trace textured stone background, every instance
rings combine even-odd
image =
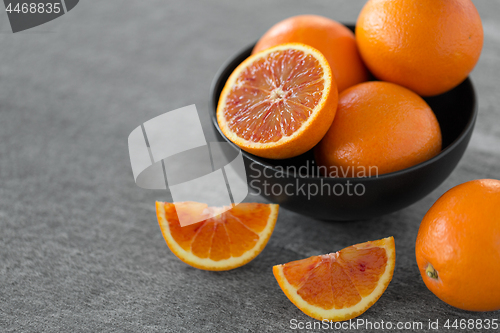
[[[405,210],[370,221],[350,223],[329,223],[314,220],[282,209],[275,231],[266,248],[252,263],[233,271],[218,273],[201,271],[183,264],[167,248],[157,224],[154,209],[154,200],[169,200],[167,192],[141,190],[133,182],[127,147],[128,133],[141,123],[164,112],[195,103],[201,116],[207,139],[213,139],[213,130],[207,114],[209,86],[214,75],[223,62],[242,47],[254,41],[275,22],[293,15],[306,13],[321,14],[343,22],[354,22],[365,1],[318,0],[314,1],[221,1],[108,0],[104,1],[83,1],[68,14],[55,21],[23,33],[10,34],[4,15],[0,28],[0,330],[25,332],[58,331],[259,332],[288,330],[291,318],[303,322],[311,320],[289,302],[278,287],[271,272],[272,265],[337,250],[355,243],[394,235],[397,243],[397,262],[393,281],[379,301],[360,318],[372,321],[418,321],[439,320],[441,325],[447,319],[500,318],[500,312],[474,313],[457,310],[443,303],[427,290],[419,275],[415,261],[414,244],[420,220],[434,201],[449,188],[465,181],[480,178],[500,178],[500,128],[498,124],[500,61],[500,2],[475,0],[483,20],[485,35],[484,52],[472,76],[479,96],[479,117],[469,149],[453,174],[429,196]]]

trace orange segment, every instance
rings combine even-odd
[[[387,255],[385,249],[379,248],[361,249],[347,248],[339,252],[339,256],[338,260],[346,269],[346,273],[355,285],[357,290],[362,297],[365,297],[372,293],[377,286],[379,277],[384,273],[385,267],[387,260]]]
[[[273,273],[279,285],[287,297],[304,313],[319,320],[345,321],[359,316],[374,304],[384,292],[392,278],[395,264],[395,246],[393,236],[380,240],[367,242],[348,247],[335,253],[317,256],[273,267]]]
[[[253,248],[258,241],[260,237],[238,220],[232,217],[228,217],[226,223],[226,228],[228,232],[232,241],[231,252],[235,256],[241,256],[244,252],[248,251]]]
[[[299,155],[310,149],[319,142],[328,129],[334,118],[337,106],[338,96],[337,88],[327,61],[319,51],[307,45],[297,43],[281,44],[251,56],[239,65],[230,76],[220,96],[217,111],[217,120],[222,131],[228,138],[242,149],[262,157],[281,159]]]
[[[226,231],[224,224],[218,223],[215,228],[215,230],[213,233],[212,243],[210,247],[209,246],[210,252],[210,259],[218,261],[231,258],[230,240]]]
[[[310,304],[325,308],[329,308],[333,307],[333,299],[334,301],[331,274],[331,261],[327,261],[320,265],[318,265],[312,269],[309,275],[301,286],[297,290],[297,294],[304,300]]]
[[[301,260],[287,263],[283,268],[284,273],[287,277],[288,282],[293,286],[297,288],[305,282],[309,276],[309,272],[313,270],[318,264],[321,260],[321,257],[317,256]]]
[[[332,261],[331,266],[330,276],[332,281],[332,287],[334,295],[333,300],[335,309],[341,309],[351,307],[358,303],[362,299],[356,289],[356,287],[352,280],[349,277],[342,266],[338,262]]]
[[[251,203],[240,203],[231,210],[231,214],[234,218],[242,223],[247,227],[254,232],[259,233],[266,227],[267,219],[270,213],[270,207],[267,205],[258,205]]]
[[[213,236],[214,236],[215,225],[215,221],[206,221],[197,231],[190,245],[190,249],[192,254],[200,258],[208,258],[211,249]],[[182,228],[178,231],[182,232]]]
[[[211,218],[184,227],[180,226],[175,204],[170,203],[156,202],[156,208],[159,225],[168,246],[177,257],[186,263],[196,268],[208,270],[227,270],[242,266],[256,257],[263,249],[267,243],[274,229],[278,213],[278,205],[272,204],[248,203],[242,203],[223,213]],[[201,204],[193,202],[187,202],[180,205],[183,214],[190,214],[190,209],[198,211]],[[217,207],[208,207],[209,210],[217,210]]]

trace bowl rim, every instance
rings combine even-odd
[[[428,160],[404,169],[375,176],[363,177],[333,177],[315,176],[291,174],[283,166],[283,170],[279,170],[265,162],[259,157],[245,151],[236,145],[223,134],[217,122],[217,107],[214,102],[220,97],[216,95],[216,88],[223,83],[220,82],[223,74],[228,71],[228,67],[240,58],[245,59],[248,57],[243,58],[243,54],[251,50],[255,46],[256,42],[246,46],[235,53],[223,63],[216,73],[210,87],[209,104],[209,111],[213,124],[220,135],[236,149],[241,151],[243,156],[265,168],[270,169],[275,172],[281,172],[286,178],[301,178],[334,181],[372,181],[392,178],[408,174],[420,169],[424,168],[436,162],[451,152],[462,142],[469,132],[473,130],[478,113],[477,96],[476,90],[470,76],[461,82],[458,86],[467,82],[469,83],[472,93],[471,97],[472,101],[472,112],[463,130],[446,148],[442,150],[435,156]],[[354,25],[348,24],[343,24],[348,28]]]

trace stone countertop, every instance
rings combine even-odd
[[[273,24],[287,17],[306,13],[323,15],[348,24],[354,22],[365,1],[290,1],[159,1],[106,0],[98,2],[82,1],[72,11],[58,19],[29,31],[11,34],[5,15],[0,17],[0,213],[0,330],[4,332],[80,332],[114,331],[125,332],[288,332],[292,320],[305,324],[311,320],[284,297],[270,270],[273,265],[338,250],[352,244],[394,235],[397,246],[397,261],[393,280],[380,300],[359,318],[370,322],[423,322],[424,331],[430,321],[439,320],[441,328],[447,319],[500,319],[500,312],[481,313],[465,312],[446,305],[429,292],[420,278],[414,255],[414,245],[420,221],[433,202],[448,189],[465,181],[481,178],[500,178],[500,132],[497,107],[500,103],[500,3],[496,1],[475,1],[484,23],[485,41],[482,56],[471,76],[478,93],[479,116],[470,145],[459,165],[449,178],[426,198],[401,211],[369,221],[346,223],[329,223],[312,219],[281,209],[275,231],[264,251],[247,266],[227,272],[206,272],[185,265],[170,252],[160,232],[154,210],[154,200],[170,200],[169,192],[138,189],[133,180],[127,146],[127,136],[136,126],[162,113],[192,104],[197,105],[208,141],[216,138],[208,114],[209,87],[217,70],[228,57],[255,40]],[[264,201],[260,198],[249,197],[248,201]]]

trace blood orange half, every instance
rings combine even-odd
[[[270,48],[250,56],[235,69],[227,81],[219,99],[217,110],[217,118],[219,126],[226,137],[244,150],[261,157],[277,159],[289,158],[302,154],[316,145],[326,133],[335,116],[338,99],[337,87],[327,60],[318,50],[304,44],[296,43],[287,43]]]

